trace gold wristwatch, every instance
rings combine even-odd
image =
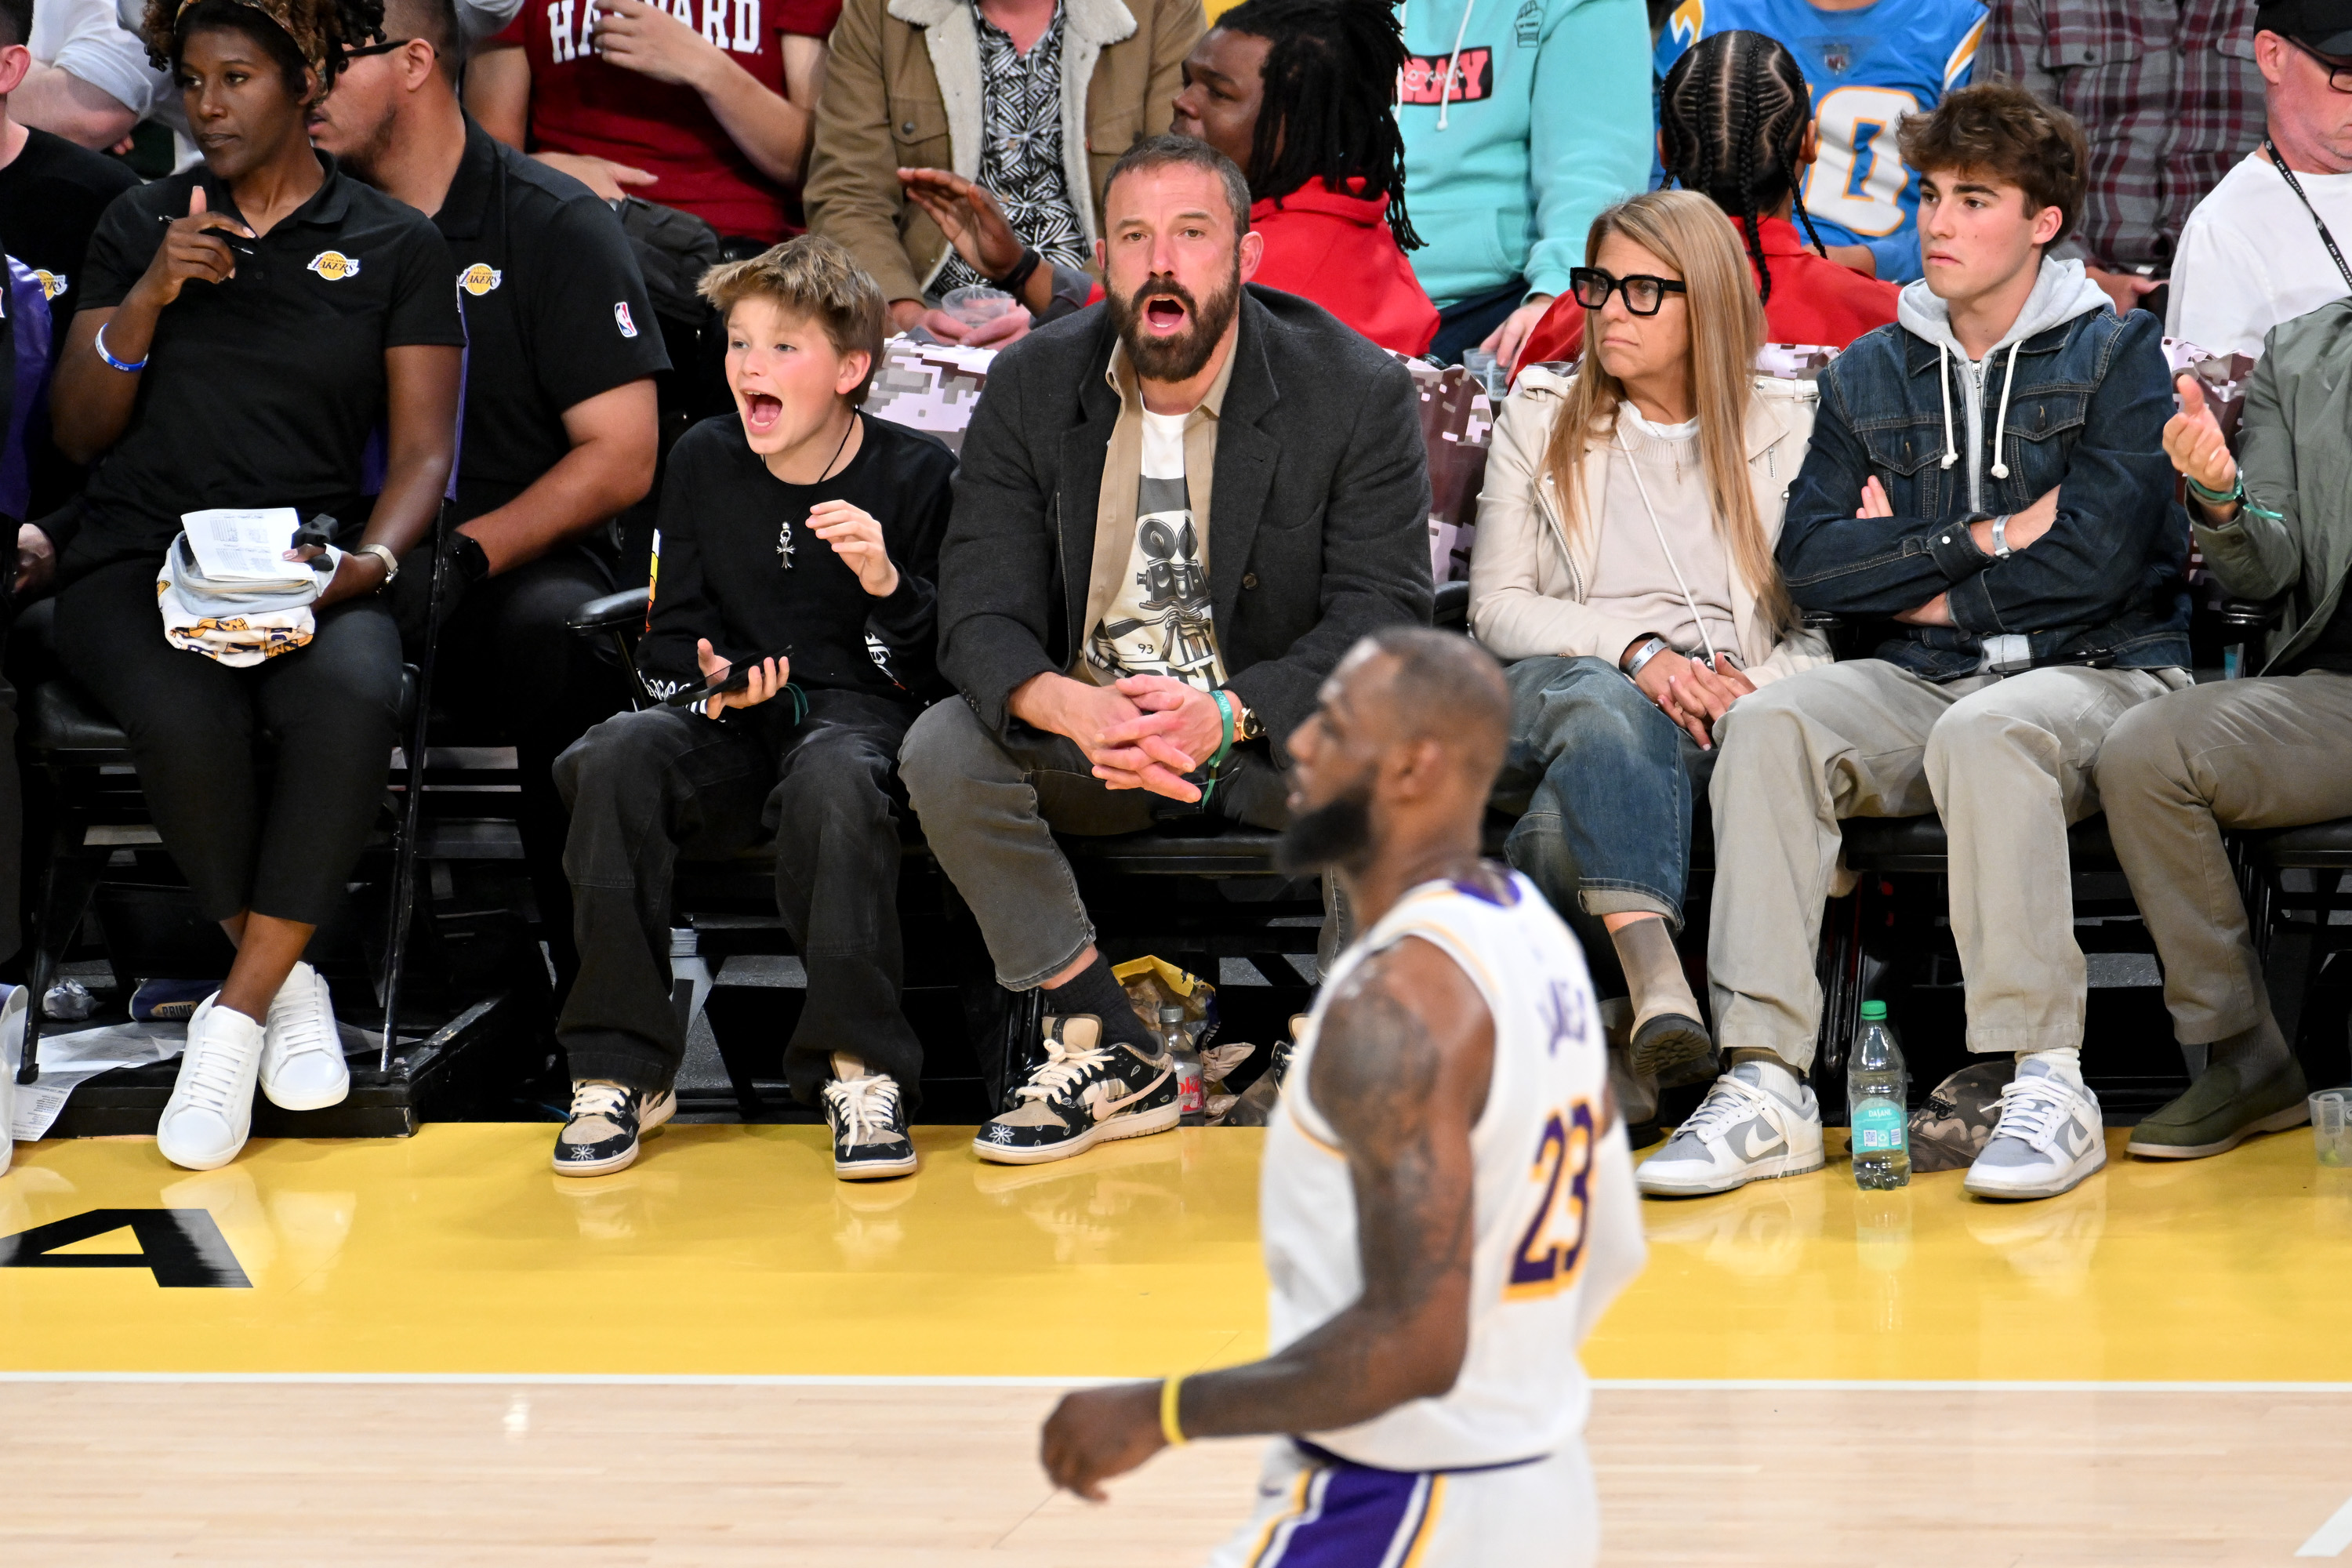
[[[1265,733],[1264,725],[1256,714],[1237,693],[1229,687],[1224,689],[1234,709],[1234,738],[1237,742],[1253,741],[1262,738]]]

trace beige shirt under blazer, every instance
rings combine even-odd
[[[1655,627],[1615,620],[1584,604],[1597,558],[1597,521],[1604,516],[1608,462],[1588,460],[1582,468],[1584,528],[1572,547],[1566,537],[1556,484],[1543,458],[1571,377],[1533,365],[1524,370],[1497,418],[1478,508],[1470,579],[1472,627],[1482,645],[1507,662],[1543,655],[1618,658],[1633,640]],[[1768,542],[1777,542],[1788,493],[1808,448],[1818,396],[1813,384],[1759,376],[1748,422],[1747,448],[1750,478]],[[1742,648],[1772,650],[1746,668],[1757,686],[1832,660],[1826,641],[1818,634],[1793,627],[1776,641],[1762,620],[1754,594],[1734,571],[1729,592]]]

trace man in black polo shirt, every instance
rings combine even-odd
[[[641,277],[617,219],[584,185],[498,143],[464,114],[457,94],[463,39],[450,0],[387,0],[383,40],[357,54],[312,118],[313,141],[357,177],[432,216],[451,247],[469,342],[451,578],[460,595],[443,621],[440,691],[512,735],[520,754],[524,847],[549,942],[567,984],[572,968],[569,891],[561,866],[565,818],[550,773],[554,756],[622,703],[621,679],[565,628],[579,605],[615,588],[614,560],[602,526],[650,490],[657,456],[655,375],[668,365]],[[402,583],[405,626],[421,627],[425,573]]]
[[[100,216],[114,197],[140,182],[125,164],[10,119],[6,100],[29,70],[33,0],[0,0],[0,251],[21,261],[39,278],[53,314],[52,352],[62,346],[85,251]],[[83,472],[58,454],[43,428],[31,433],[26,453],[32,489],[27,516],[41,516],[63,504],[80,487]]]

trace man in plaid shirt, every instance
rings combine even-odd
[[[2074,234],[2050,254],[2083,259],[2089,276],[2126,311],[2135,306],[2167,277],[2182,228],[2190,212],[2231,167],[2261,143],[2265,85],[2253,56],[2255,0],[1990,0],[1990,18],[1980,50],[1979,69],[2017,81],[2045,101],[2074,113],[2090,139],[2089,192]]]

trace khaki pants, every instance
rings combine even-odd
[[[1741,700],[1717,728],[1720,753],[1710,788],[1717,850],[1709,963],[1717,1044],[1725,1048],[1765,1048],[1802,1070],[1813,1058],[1822,1001],[1815,967],[1821,921],[1842,845],[1840,819],[1940,814],[1950,845],[1950,919],[1966,981],[1969,1048],[1986,1053],[2080,1046],[2086,967],[2074,937],[2066,827],[2100,809],[2094,773],[2105,735],[2126,712],[2189,681],[2185,671],[2045,668],[2005,679],[1977,676],[1937,686],[1880,659],[1839,663],[1779,680]]]
[[[2221,840],[2222,829],[2301,826],[2352,814],[2352,677],[2315,671],[2297,677],[2242,679],[2191,688],[2140,708],[2118,723],[2098,757],[2097,780],[2116,848],[2164,964],[2166,997],[2181,1044],[2209,1044],[2256,1026],[2270,1008],[2237,879]]]

